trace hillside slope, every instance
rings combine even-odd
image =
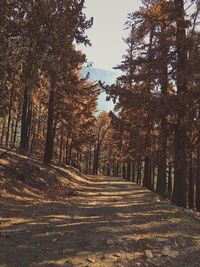
[[[88,187],[88,182],[85,177],[78,173],[70,167],[65,165],[61,166],[51,165],[52,166],[47,166],[43,164],[38,160],[27,156],[20,155],[13,151],[7,151],[4,149],[0,149],[0,203],[2,206],[4,202],[13,201],[20,200],[18,201],[49,200],[65,200],[69,197],[77,194],[78,190],[80,190],[87,185]]]

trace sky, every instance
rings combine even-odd
[[[124,37],[128,34],[128,31],[124,31],[124,24],[127,18],[127,14],[132,12],[138,9],[141,4],[141,0],[85,0],[85,6],[84,13],[86,14],[87,18],[94,17],[94,23],[91,29],[87,30],[87,34],[89,38],[92,43],[92,47],[86,47],[88,48],[80,47],[86,55],[89,62],[93,62],[95,67],[110,70],[115,66],[121,62],[123,54],[125,54],[126,47],[122,39]]]

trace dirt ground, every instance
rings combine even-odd
[[[56,267],[60,266],[71,267],[100,267],[163,266],[191,267],[200,266],[200,222],[187,215],[183,210],[175,207],[165,200],[137,185],[116,178],[98,177],[79,178],[82,183],[76,195],[55,201],[36,196],[27,197],[29,193],[25,191],[18,199],[6,198],[6,194],[1,194],[0,221],[0,267],[24,267],[47,266]]]

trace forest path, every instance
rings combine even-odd
[[[200,266],[200,223],[188,216],[180,209],[173,206],[168,202],[160,199],[154,194],[132,183],[120,179],[90,176],[87,181],[88,185],[75,196],[71,198],[66,202],[59,201],[55,202],[18,203],[16,202],[0,214],[3,218],[0,225],[1,230],[0,241],[0,263],[1,267],[58,266],[96,267],[129,266],[185,266],[189,267]]]

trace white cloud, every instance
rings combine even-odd
[[[84,53],[86,53],[88,60],[94,62],[95,66],[105,69],[111,70],[115,66],[121,62],[122,56],[125,52],[125,46],[121,38],[127,34],[124,30],[124,24],[127,18],[127,14],[132,12],[138,9],[139,5],[141,5],[141,0],[86,0],[85,4],[86,8],[84,11],[88,17],[94,16],[94,24],[92,29],[88,30],[87,33],[92,43],[92,47],[83,48]]]

